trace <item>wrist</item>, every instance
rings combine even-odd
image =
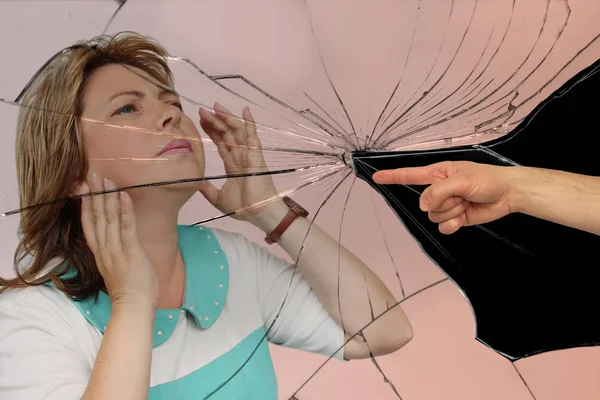
[[[508,182],[508,200],[509,208],[511,213],[519,213],[530,214],[535,207],[539,196],[543,195],[540,191],[543,185],[544,177],[539,169],[527,167],[509,167]]]
[[[121,296],[115,296],[111,297],[111,307],[112,313],[118,312],[133,313],[151,313],[153,316],[157,309],[157,302],[150,297],[131,295],[123,295]]]
[[[287,214],[289,210],[289,208],[282,199],[279,199],[270,203],[262,210],[252,218],[251,223],[267,234],[273,231]]]

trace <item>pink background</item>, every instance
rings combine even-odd
[[[322,53],[329,72],[362,138],[368,133],[402,71],[413,28],[419,22],[412,53],[398,97],[400,104],[418,92],[430,66],[435,65],[427,82],[434,82],[452,57],[476,3],[468,0],[455,1],[454,15],[447,26],[450,1],[422,1],[418,20],[417,1],[307,1],[308,7],[300,1],[129,1],[108,31],[135,30],[156,37],[174,55],[187,57],[210,74],[241,73],[268,91],[301,106],[307,102],[298,95],[306,91],[336,117],[343,129],[348,130],[320,65],[318,50]],[[468,302],[453,284],[446,282],[403,303],[416,331],[414,340],[395,354],[377,360],[404,400],[454,399],[519,400],[532,398],[509,362],[473,339],[474,322]],[[599,33],[600,3],[588,0],[569,1],[571,17],[559,40],[555,41],[568,14],[563,1],[517,1],[509,34],[484,78],[497,82],[510,79],[505,88],[498,91],[498,97],[519,91],[517,103],[533,94],[556,75],[556,79],[517,111],[500,133],[507,130],[568,78],[600,57],[600,45],[597,40],[560,73],[562,67]],[[116,7],[112,1],[0,2],[0,48],[4,55],[0,68],[0,97],[12,100],[39,66],[58,49],[100,33]],[[400,299],[400,287],[383,241],[385,236],[407,295],[443,277],[385,204],[360,181],[356,181],[344,215],[341,240],[379,274]],[[542,354],[516,363],[538,400],[579,399],[600,399],[600,348],[580,348]],[[370,360],[342,363],[332,360],[298,394],[298,399],[392,399],[396,398]],[[497,45],[509,20],[512,1],[480,1],[461,51],[434,94],[440,100],[453,90],[474,68],[488,38]],[[4,129],[0,145],[0,201],[3,211],[18,208],[14,161],[14,129],[18,107],[3,103],[0,108]],[[273,346],[272,353],[279,378],[281,398],[288,398],[325,359],[321,356]],[[186,63],[173,62],[179,92],[209,107],[217,99],[239,114],[244,103],[218,89]],[[231,84],[266,108],[253,107],[257,121],[319,140],[324,136],[289,122],[302,121],[239,84]],[[426,131],[416,142],[420,142],[472,133],[472,127],[496,115],[495,106],[471,116],[461,116]],[[315,222],[335,236],[339,233],[342,210],[350,185],[348,180],[320,213]],[[0,219],[0,274],[10,276],[18,216]],[[263,145],[322,150],[324,146],[260,126]],[[182,210],[181,223],[195,222],[218,213],[198,195]],[[323,197],[325,185],[316,185],[293,195],[314,214]],[[223,220],[210,225],[240,231],[261,245],[263,233],[231,220]],[[296,155],[268,154],[271,169],[308,161]],[[275,181],[281,191],[295,187],[307,177],[307,173],[278,176]],[[221,164],[211,145],[207,146],[208,176],[223,172]],[[509,79],[537,40],[537,45],[525,65]],[[545,33],[536,39],[549,3]],[[185,106],[190,115],[197,113],[197,105],[188,102]],[[415,114],[406,127],[424,117]],[[285,256],[279,248],[271,249],[281,256]],[[540,62],[539,68],[523,82]]]

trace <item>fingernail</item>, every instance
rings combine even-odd
[[[430,204],[429,203],[425,198],[421,198],[420,203],[420,207],[422,211],[429,211]]]
[[[85,194],[89,193],[89,188],[87,184],[88,183],[83,182],[81,185],[80,190],[80,194]]]
[[[104,178],[104,185],[106,189],[111,189],[113,188],[112,181],[108,180],[110,179]]]
[[[92,178],[94,181],[97,180],[97,176],[95,172],[92,172]]]

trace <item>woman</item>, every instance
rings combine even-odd
[[[143,36],[129,34],[98,38],[66,50],[45,69],[25,95],[19,119],[17,146],[21,206],[56,198],[73,197],[69,202],[33,209],[22,214],[22,240],[15,256],[17,264],[29,252],[33,261],[19,279],[0,282],[9,288],[0,297],[0,399],[200,399],[212,394],[211,399],[269,399],[278,396],[275,376],[264,335],[273,343],[326,355],[334,354],[347,338],[354,336],[336,358],[350,360],[395,352],[412,338],[411,326],[400,307],[395,307],[359,334],[362,328],[396,302],[389,290],[360,260],[342,248],[341,300],[338,304],[338,243],[299,213],[294,205],[279,198],[270,176],[230,179],[220,190],[209,183],[190,182],[90,196],[73,196],[145,183],[204,176],[203,146],[193,121],[182,112],[162,47]],[[227,174],[264,170],[264,161],[252,116],[246,108],[241,122],[218,104],[214,113],[200,109],[200,126],[218,146]],[[236,233],[177,225],[179,210],[198,190],[223,213],[246,209],[235,217],[254,224],[296,260],[304,244],[298,264],[294,267]],[[257,207],[248,206],[273,198]]]

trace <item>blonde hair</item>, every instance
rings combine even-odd
[[[93,254],[87,245],[81,226],[81,201],[69,198],[77,183],[85,179],[88,169],[78,122],[82,109],[82,93],[91,74],[102,66],[110,64],[122,64],[141,69],[166,87],[173,88],[173,77],[166,59],[167,51],[150,38],[130,32],[125,32],[112,36],[101,35],[86,41],[81,41],[57,54],[32,80],[24,92],[17,123],[16,150],[16,161],[20,203],[21,208],[63,198],[67,200],[21,211],[20,228],[21,238],[14,255],[15,279],[0,279],[0,293],[10,287],[22,287],[40,285],[52,282],[59,290],[76,299],[86,298],[105,288],[103,279],[98,270]],[[78,273],[68,279],[62,276],[65,271],[61,266],[74,267]],[[19,266],[25,258],[30,258],[30,265],[22,270]],[[57,265],[48,267],[52,260],[60,260]]]

